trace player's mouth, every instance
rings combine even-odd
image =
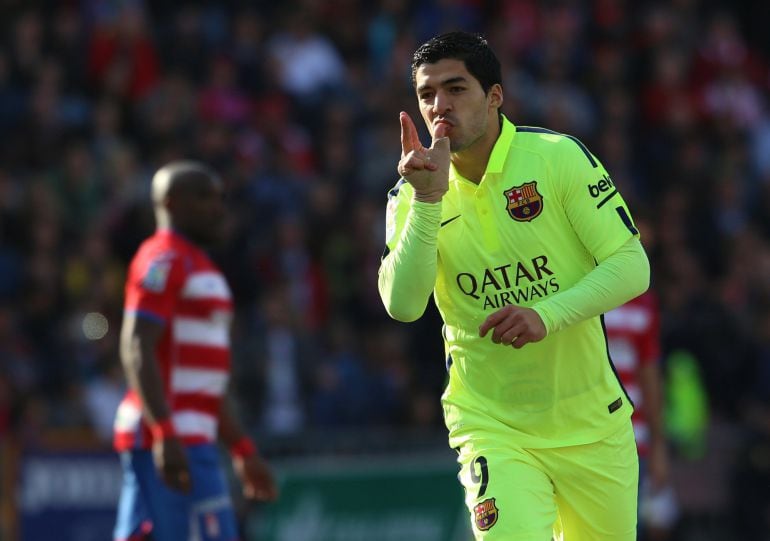
[[[433,122],[434,134],[439,128],[445,133],[443,134],[448,135],[454,126],[452,122],[446,119],[440,119]]]

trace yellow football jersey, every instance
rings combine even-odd
[[[601,317],[595,317],[548,335],[544,340],[516,349],[491,342],[490,336],[479,338],[479,325],[492,313],[508,304],[531,307],[571,287],[637,233],[625,203],[602,165],[577,139],[539,128],[517,127],[503,117],[501,132],[479,185],[461,177],[452,166],[450,170],[449,189],[441,204],[441,224],[437,239],[437,269],[433,296],[443,319],[449,382],[442,399],[452,447],[459,447],[475,429],[512,434],[523,447],[542,448],[593,442],[610,434],[629,418],[632,407],[620,384],[610,360]],[[390,192],[387,214],[386,239],[389,251],[397,247],[412,204],[413,188],[403,180]]]

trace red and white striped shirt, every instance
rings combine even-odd
[[[203,250],[173,231],[161,230],[142,243],[131,263],[126,284],[124,312],[156,320],[164,324],[165,329],[156,351],[174,429],[184,444],[216,442],[221,401],[228,383],[230,366],[230,324],[232,317],[232,296],[225,278]],[[119,451],[134,448],[150,448],[152,436],[143,418],[139,397],[135,391],[129,390],[118,409],[114,426],[114,446]]]
[[[632,419],[639,455],[644,456],[647,452],[649,444],[649,428],[645,415],[645,407],[639,380],[639,370],[643,365],[659,362],[660,353],[659,330],[659,318],[656,298],[650,291],[605,314],[604,320],[607,332],[608,344],[611,358],[622,383],[634,404],[635,408]]]

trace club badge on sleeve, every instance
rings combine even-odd
[[[163,291],[165,289],[171,267],[171,261],[164,259],[157,259],[150,263],[150,264],[141,283],[146,290],[158,293]]]

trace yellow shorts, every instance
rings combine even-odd
[[[481,433],[461,448],[458,460],[461,466],[459,478],[464,488],[476,541],[549,541],[553,538],[558,541],[635,541],[636,535],[638,470],[638,457],[630,420],[619,430],[603,440],[591,444],[545,449],[524,449]]]

